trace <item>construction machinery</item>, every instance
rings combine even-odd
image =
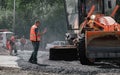
[[[70,4],[70,0],[66,0],[66,7],[68,7],[72,6],[72,3],[77,5],[75,11],[76,9],[76,12],[72,14],[69,15],[68,14],[67,20],[69,27],[71,23],[74,29],[73,31],[76,32],[77,36],[76,39],[73,40],[74,43],[76,43],[77,48],[79,52],[79,57],[82,65],[83,64],[90,64],[94,62],[95,62],[96,59],[107,58],[119,58],[120,56],[120,24],[117,23],[114,19],[114,17],[116,13],[119,8],[119,6],[115,4],[111,4],[117,2],[114,0],[75,0],[74,3],[72,1]],[[67,11],[69,11],[74,12],[71,10],[73,10],[72,8],[66,8],[67,14],[71,13]],[[73,14],[75,14],[74,17],[74,21],[72,23],[69,16],[73,16]],[[92,6],[90,6],[88,7],[87,4]],[[110,11],[112,12],[110,15]],[[108,2],[107,3],[107,4],[104,3]],[[111,9],[111,10],[108,9],[112,8]],[[77,27],[78,29],[78,30],[76,29]],[[114,1],[116,2],[111,2]],[[96,1],[96,5],[95,3]],[[76,14],[76,18],[75,16]]]
[[[69,36],[71,36],[73,37],[67,40],[70,41],[72,41],[71,45],[74,45],[76,48],[78,52],[77,53],[79,59],[82,65],[83,64],[90,64],[94,63],[96,59],[115,58],[120,58],[120,24],[115,21],[114,17],[116,13],[119,8],[119,5],[116,5],[116,0],[65,0],[65,4],[66,18],[69,31]],[[75,34],[75,36],[73,36],[71,35]],[[111,14],[109,13],[112,12]],[[76,51],[75,52],[76,54]]]

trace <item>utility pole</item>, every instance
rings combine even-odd
[[[13,13],[13,26],[12,27],[14,33],[15,25],[15,7],[16,3],[15,5],[16,1],[17,0],[14,0],[14,4]]]

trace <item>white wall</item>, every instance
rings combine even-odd
[[[111,14],[113,10],[116,5],[116,0],[104,0],[105,2],[105,11],[107,14]],[[111,1],[112,7],[113,8],[109,8],[108,5],[108,1]]]

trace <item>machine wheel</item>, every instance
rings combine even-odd
[[[77,53],[77,48],[51,48],[50,51],[49,59],[52,60],[62,60],[69,61],[78,60]]]
[[[85,49],[85,38],[82,38],[79,43],[78,48],[79,53],[78,51],[79,55],[79,59],[82,65],[91,65],[95,62],[94,61],[90,61],[86,56]]]

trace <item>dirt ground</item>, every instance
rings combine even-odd
[[[48,73],[35,71],[29,71],[17,70],[0,70],[0,75],[58,75],[60,74],[52,73]]]
[[[115,62],[113,63],[114,62],[103,61],[97,62],[93,65],[83,65],[79,62],[81,61],[55,61],[49,60],[49,52],[47,51],[39,51],[38,54],[38,63],[40,64],[32,64],[28,62],[29,59],[31,55],[32,51],[24,50],[25,51],[18,50],[18,56],[9,56],[9,55],[8,53],[7,57],[15,57],[20,58],[14,61],[16,62],[18,67],[12,67],[8,65],[8,67],[1,65],[0,70],[0,75],[120,75],[120,65]],[[5,51],[1,51],[2,50],[4,49],[1,49],[0,52],[4,52]],[[0,57],[3,56],[3,55],[0,55]],[[6,55],[6,54],[4,55],[5,57]],[[12,64],[13,63],[9,64],[12,65]]]

